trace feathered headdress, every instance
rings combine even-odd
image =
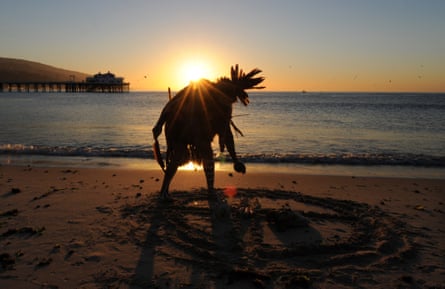
[[[265,86],[256,86],[264,81],[265,77],[254,77],[258,74],[262,72],[260,69],[256,68],[248,73],[244,73],[242,69],[240,71],[237,63],[235,67],[231,66],[231,82],[240,89],[238,97],[243,104],[246,105],[249,103],[248,94],[243,90],[248,89],[263,89]]]
[[[262,89],[265,87],[263,86],[259,87],[255,85],[257,85],[263,81],[264,81],[264,77],[257,77],[255,78],[254,76],[262,72],[260,69],[256,68],[249,72],[250,73],[245,74],[242,69],[240,71],[238,64],[236,64],[234,69],[233,65],[231,68],[231,81],[239,87],[244,90],[245,89]]]

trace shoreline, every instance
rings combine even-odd
[[[237,194],[227,199],[228,205],[217,204],[206,196],[204,172],[179,170],[171,185],[174,203],[161,204],[157,197],[162,179],[162,170],[108,167],[96,168],[23,166],[1,165],[0,170],[0,286],[7,288],[164,288],[290,288],[297,286],[306,288],[443,288],[445,252],[443,218],[445,214],[445,180],[435,179],[314,175],[270,171],[252,172],[242,175],[221,170],[216,171],[215,184],[219,195],[229,190]]]
[[[340,176],[375,177],[387,177],[392,178],[396,177],[405,178],[436,179],[441,179],[445,180],[445,168],[439,167],[406,166],[390,165],[351,165],[321,164],[304,164],[282,163],[245,163],[247,168],[247,172],[266,172],[270,171],[288,174],[321,175]],[[26,155],[0,155],[0,166],[24,166],[47,167],[86,168],[96,168],[152,170],[161,170],[159,166],[154,159],[129,158],[121,157],[85,157]],[[217,161],[214,168],[218,171],[233,171],[232,162],[221,163]],[[188,168],[180,168],[180,170],[193,170],[193,166]]]

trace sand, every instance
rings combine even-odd
[[[56,168],[0,166],[0,288],[445,288],[445,228],[444,224],[445,180],[429,179],[305,175],[264,172],[256,172],[243,175],[221,171],[216,173],[217,196],[232,195],[221,199],[210,197],[204,188],[205,180],[202,172],[179,171],[171,186],[174,202],[168,203],[160,202],[157,197],[162,177],[161,170],[101,168]]]

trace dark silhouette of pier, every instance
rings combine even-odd
[[[112,72],[103,73],[98,73],[91,77],[87,77],[85,81],[78,82],[74,81],[74,77],[67,81],[27,81],[29,82],[14,81],[4,82],[0,83],[0,92],[68,92],[72,93],[75,92],[116,93],[129,92],[129,82],[124,82],[124,78],[120,77],[116,77]]]
[[[112,83],[78,82],[66,81],[68,82],[8,82],[0,83],[0,92],[72,92],[70,93],[79,92],[111,93],[116,93],[129,92],[129,83]]]

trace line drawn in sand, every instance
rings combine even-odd
[[[138,224],[138,228],[127,233],[129,241],[141,247],[141,255],[130,284],[130,288],[149,286],[157,288],[185,288],[203,285],[209,288],[229,288],[243,285],[247,288],[316,288],[324,284],[342,284],[347,286],[376,283],[380,273],[387,278],[390,272],[404,266],[409,267],[415,260],[417,249],[410,237],[407,225],[376,207],[351,201],[305,195],[296,192],[259,189],[238,189],[236,197],[228,199],[227,214],[213,214],[221,205],[216,198],[211,199],[205,190],[189,192],[172,192],[175,202],[168,204],[160,202],[157,196],[150,196],[133,204],[127,204],[120,209],[124,220]],[[161,265],[171,269],[165,272],[157,272]],[[223,190],[218,188],[217,193],[223,194]]]

